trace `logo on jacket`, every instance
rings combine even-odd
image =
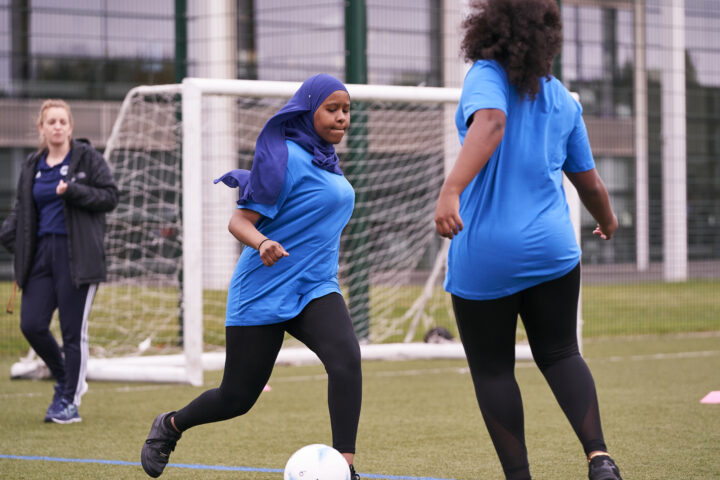
[[[60,175],[62,176],[66,176],[68,172],[68,165],[62,165],[60,169]]]
[[[37,179],[41,177],[41,172],[39,171],[38,170],[35,176],[35,179]]]

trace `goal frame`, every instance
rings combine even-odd
[[[183,270],[194,274],[184,276],[183,286],[184,314],[185,323],[184,334],[184,351],[188,381],[192,384],[202,383],[202,287],[202,233],[190,226],[200,224],[202,214],[199,201],[191,201],[200,198],[202,190],[201,177],[193,175],[183,175],[182,184],[186,200],[183,204]],[[202,123],[202,95],[239,95],[262,97],[289,98],[301,87],[301,82],[289,82],[219,79],[185,78],[182,83],[182,110],[183,128],[182,167],[185,172],[191,171],[197,159],[203,158]],[[453,88],[390,86],[376,86],[360,84],[347,84],[347,89],[353,101],[393,100],[436,103],[457,104],[461,90]],[[420,87],[423,93],[422,98],[418,95]]]

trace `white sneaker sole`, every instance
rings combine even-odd
[[[82,419],[80,417],[76,417],[68,420],[61,420],[56,418],[52,418],[51,421],[54,423],[60,424],[64,424],[77,423],[82,422]]]

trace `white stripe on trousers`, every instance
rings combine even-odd
[[[81,397],[87,390],[87,366],[89,354],[89,343],[88,328],[90,311],[98,288],[98,283],[89,285],[84,308],[82,321],[80,345],[80,366],[78,374],[78,379],[73,399],[73,403],[78,406],[81,404]]]

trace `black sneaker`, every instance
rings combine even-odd
[[[599,455],[592,458],[589,463],[589,469],[588,476],[589,480],[622,480],[617,466],[610,456],[606,455]]]
[[[177,442],[180,438],[181,434],[171,427],[170,428],[165,425],[165,418],[176,412],[172,411],[161,414],[156,417],[151,427],[150,432],[142,448],[141,455],[141,463],[144,470],[149,476],[155,478],[161,475],[168,462],[170,453],[174,450]]]
[[[350,473],[350,480],[359,480],[361,479],[360,475],[356,473],[353,465],[351,464],[349,465]]]

